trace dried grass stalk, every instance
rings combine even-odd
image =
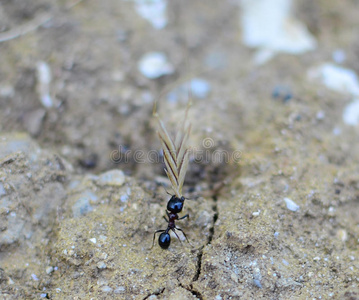
[[[164,160],[166,167],[165,171],[171,183],[173,191],[178,198],[182,198],[182,189],[184,182],[185,176],[187,171],[189,159],[189,152],[187,146],[187,142],[190,134],[191,126],[187,119],[188,111],[190,106],[190,102],[187,106],[185,116],[180,128],[176,135],[175,143],[169,135],[163,123],[155,111],[156,107],[154,107],[154,115],[158,121],[159,127],[158,134],[162,145],[164,156]]]

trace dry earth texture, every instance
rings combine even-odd
[[[359,23],[356,1],[300,1],[294,11],[315,37],[318,45],[315,50],[301,55],[280,54],[264,65],[254,65],[252,58],[255,50],[245,47],[241,42],[240,8],[236,1],[169,1],[167,9],[168,25],[162,29],[156,29],[136,12],[135,1],[104,0],[70,1],[15,1],[2,0],[0,4],[0,219],[0,293],[2,299],[216,299],[359,299],[359,212],[359,170],[358,127],[345,125],[342,120],[343,107],[352,100],[348,95],[333,91],[306,77],[307,70],[319,62],[330,60],[334,49],[345,49],[346,59],[344,66],[359,72],[359,36],[355,30]],[[154,101],[158,100],[158,112],[172,135],[182,119],[187,99],[175,89],[190,78],[202,78],[212,87],[204,98],[193,96],[189,119],[192,124],[191,144],[193,151],[183,192],[187,198],[182,214],[189,214],[190,218],[176,222],[186,233],[193,247],[172,237],[171,247],[164,251],[156,244],[151,250],[153,231],[167,228],[163,217],[168,199],[169,182],[165,175],[152,110]],[[146,78],[138,69],[138,62],[148,52],[165,53],[173,71],[156,79]],[[50,67],[52,78],[48,85],[52,103],[46,102],[38,74],[41,67]],[[168,91],[173,91],[172,98],[165,96]],[[158,160],[149,160],[149,152]]]

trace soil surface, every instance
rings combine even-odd
[[[135,1],[102,0],[62,1],[4,1],[0,3],[0,295],[2,299],[343,299],[359,299],[359,167],[358,126],[349,126],[342,121],[343,108],[353,99],[345,93],[335,92],[307,77],[307,69],[332,59],[332,53],[339,48],[344,50],[346,58],[342,65],[359,73],[359,35],[353,30],[359,26],[356,1],[302,1],[295,8],[295,16],[305,23],[317,42],[317,49],[301,55],[279,54],[260,67],[252,62],[255,51],[244,46],[241,39],[240,6],[236,1],[168,1],[166,13],[169,24],[159,30],[136,12]],[[186,234],[191,244],[179,233],[182,243],[173,235],[169,250],[162,250],[156,242],[151,250],[154,231],[167,228],[164,216],[171,186],[163,170],[164,165],[152,112],[155,100],[160,115],[171,135],[175,135],[187,103],[187,93],[182,93],[183,83],[198,77],[210,86],[204,98],[194,92],[188,118],[192,124],[190,143],[193,150],[183,193],[187,197],[182,214],[191,217],[177,222]],[[173,69],[169,74],[152,79],[143,75],[137,67],[141,58],[151,52],[163,53]],[[41,66],[51,70],[51,80],[40,79]],[[45,102],[47,87],[52,102]]]

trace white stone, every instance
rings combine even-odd
[[[334,90],[338,92],[350,94],[354,96],[359,96],[359,81],[356,73],[352,70],[341,67],[331,63],[324,63],[316,67],[309,69],[308,74],[308,80],[319,79],[328,89]]]
[[[39,278],[35,275],[37,274],[31,274],[31,278],[35,281],[39,281]]]
[[[107,286],[105,286],[101,287],[101,289],[102,291],[107,293],[112,291],[113,289],[111,287]]]
[[[357,126],[359,123],[359,99],[355,99],[347,105],[346,106],[343,111],[342,117],[345,124],[353,126]]]
[[[146,77],[151,79],[155,79],[160,77],[164,75],[173,74],[174,70],[173,66],[169,63],[165,54],[160,52],[151,52],[146,54],[140,59],[140,60],[138,64],[138,68],[141,73]]]
[[[155,29],[160,29],[164,28],[167,24],[168,23],[167,18],[167,11],[166,13],[167,5],[167,1],[165,0],[135,0],[135,4],[136,12],[143,18],[150,22]]]
[[[209,82],[204,79],[200,78],[195,78],[190,81],[191,90],[192,94],[194,97],[202,99],[207,97],[211,89]]]
[[[284,200],[288,209],[295,212],[296,210],[297,212],[300,208],[301,207],[294,202],[294,201],[289,198],[284,198]]]
[[[100,269],[106,269],[107,266],[106,266],[105,262],[101,261],[97,263],[97,267]]]
[[[316,48],[316,40],[309,32],[304,24],[294,18],[292,11],[292,0],[241,0],[241,15],[242,39],[244,44],[249,47],[257,47],[266,51],[265,56],[261,55],[261,58],[256,58],[261,64],[272,57],[271,53],[284,52],[294,54],[300,54]]]
[[[38,84],[37,88],[40,98],[40,100],[42,104],[45,108],[49,108],[54,106],[53,101],[50,95],[50,85],[52,78],[51,71],[49,65],[45,62],[40,60],[37,64],[37,76]]]
[[[115,295],[116,294],[120,294],[124,293],[126,289],[125,288],[124,286],[120,286],[114,290]]]
[[[111,170],[109,171],[104,173],[100,175],[97,182],[101,185],[103,186],[107,185],[112,186],[116,186],[118,187],[123,185],[125,181],[125,177],[124,173],[120,170]]]
[[[260,212],[261,211],[257,211],[255,212],[254,212],[251,214],[255,217],[259,216]]]

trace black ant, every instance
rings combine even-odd
[[[180,240],[175,230],[178,230],[182,232],[189,244],[190,244],[186,235],[183,230],[175,226],[175,221],[183,219],[190,216],[188,214],[180,218],[177,215],[182,211],[185,199],[182,195],[182,189],[188,165],[189,157],[189,152],[186,145],[190,132],[191,127],[187,120],[187,116],[190,103],[188,103],[184,119],[181,127],[176,136],[175,140],[172,140],[167,131],[164,125],[155,111],[157,106],[154,106],[154,115],[157,119],[160,126],[159,127],[158,133],[162,146],[164,157],[164,161],[166,166],[165,171],[171,183],[174,194],[168,202],[166,212],[168,219],[164,218],[168,224],[167,229],[165,230],[158,230],[154,233],[152,249],[156,234],[157,233],[161,232],[158,242],[161,248],[166,249],[170,246],[171,238],[169,232],[171,230],[173,231],[179,240]]]
[[[153,244],[151,250],[154,245],[155,237],[156,233],[162,232],[159,237],[158,242],[162,249],[166,249],[170,246],[171,238],[169,232],[171,230],[173,231],[181,243],[182,243],[180,239],[175,230],[176,229],[182,232],[186,239],[189,244],[191,245],[186,235],[183,230],[175,226],[175,220],[180,220],[184,219],[188,217],[189,218],[188,214],[180,218],[179,219],[178,214],[182,211],[185,199],[183,196],[179,198],[173,195],[167,204],[167,208],[166,213],[169,219],[164,218],[168,224],[167,230],[158,230],[154,233],[153,240]]]

